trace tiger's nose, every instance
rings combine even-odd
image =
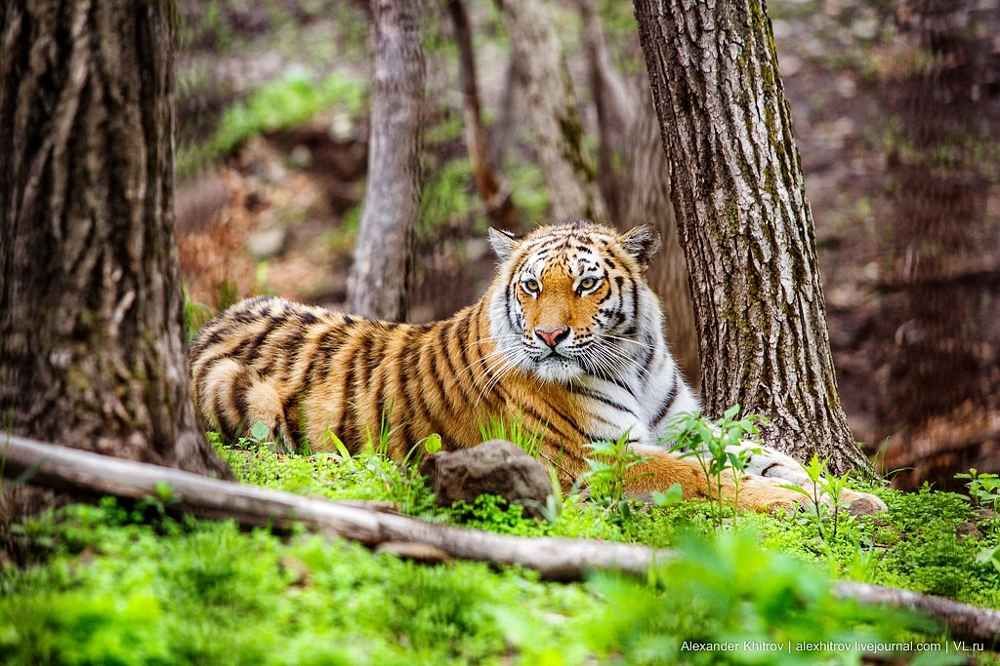
[[[549,346],[553,348],[568,337],[570,331],[566,328],[558,328],[550,331],[546,331],[541,329],[535,329],[535,335],[541,339]]]

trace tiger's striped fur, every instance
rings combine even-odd
[[[433,433],[440,434],[445,451],[471,447],[481,441],[480,424],[495,419],[521,418],[527,430],[544,430],[542,456],[556,466],[566,483],[586,472],[587,443],[629,433],[632,448],[653,460],[632,470],[631,491],[663,490],[679,481],[686,497],[705,493],[705,479],[695,460],[673,456],[657,445],[665,423],[676,413],[698,409],[698,401],[681,376],[664,342],[660,304],[643,279],[646,264],[659,245],[659,234],[648,224],[622,235],[607,226],[577,221],[540,228],[519,239],[491,231],[491,242],[500,259],[496,278],[480,300],[444,321],[421,325],[376,321],[271,297],[259,297],[238,302],[202,329],[191,347],[193,392],[200,417],[231,441],[259,421],[291,445],[307,440],[314,450],[331,449],[333,432],[356,454],[368,434],[377,439],[384,415],[389,417],[389,455],[401,461],[415,442]],[[751,476],[741,485],[740,504],[753,508],[790,505],[802,497],[767,479]],[[776,458],[801,470],[796,462],[777,454],[761,463],[771,469]]]

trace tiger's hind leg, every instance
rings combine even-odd
[[[745,471],[748,475],[777,481],[782,484],[798,486],[811,494],[813,490],[813,481],[802,465],[790,457],[773,449],[751,442],[744,442],[739,448],[759,450],[750,454]],[[887,506],[880,498],[871,494],[845,489],[840,498],[844,504],[849,505],[858,500],[864,500],[874,512],[887,510]],[[831,505],[832,499],[827,495],[823,495],[820,501]],[[728,447],[728,452],[738,447]]]
[[[256,370],[231,358],[218,360],[205,375],[200,385],[195,388],[196,403],[199,407],[200,416],[206,425],[219,431],[224,441],[233,443],[245,435],[257,423],[263,424],[268,430],[268,438],[286,437],[287,428],[284,422],[284,412],[279,394]]]

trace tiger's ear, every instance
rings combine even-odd
[[[661,245],[661,237],[659,232],[653,225],[645,224],[634,228],[619,237],[619,241],[624,249],[635,258],[643,268],[648,267],[650,260]]]
[[[499,230],[491,227],[489,230],[489,240],[492,248],[501,261],[507,259],[519,245],[520,238],[513,233],[503,230]]]

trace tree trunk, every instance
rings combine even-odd
[[[620,221],[629,208],[627,179],[616,165],[616,155],[623,158],[629,146],[630,131],[635,119],[638,99],[614,66],[597,10],[595,0],[577,0],[582,20],[582,37],[588,61],[591,95],[596,111],[598,131],[598,180],[601,193],[611,219]]]
[[[562,54],[560,42],[547,10],[541,0],[497,0],[508,31],[519,74],[523,77],[523,87],[534,133],[539,164],[544,172],[550,196],[551,216],[555,221],[584,218],[604,221],[607,215],[598,185],[596,173],[585,144],[585,136],[570,75]]]
[[[504,86],[496,121],[490,130],[490,157],[491,163],[502,169],[509,149],[516,138],[516,127],[524,96],[523,85],[524,78],[521,74],[516,57],[511,53],[504,74]]]
[[[510,196],[510,186],[502,181],[491,162],[485,128],[482,121],[470,21],[464,0],[449,0],[447,6],[455,28],[455,36],[458,47],[463,96],[464,121],[466,142],[477,185],[486,204],[487,214],[500,228],[511,231],[516,230],[518,215]]]
[[[188,390],[188,374],[184,348],[186,327],[173,220],[173,56],[176,34],[168,3],[125,0],[70,0],[42,3],[8,0],[0,5],[0,371],[0,406],[5,430],[115,456],[173,466],[204,474],[231,475],[197,428]]]
[[[832,362],[823,296],[817,269],[813,224],[798,154],[791,133],[790,108],[780,80],[770,23],[760,0],[690,3],[679,0],[635,0],[634,6],[662,136],[672,160],[672,200],[689,266],[702,361],[702,393],[707,413],[717,415],[737,401],[747,410],[765,415],[772,422],[762,429],[764,442],[803,461],[815,453],[828,459],[833,473],[867,465],[849,430],[840,402]]]
[[[367,183],[353,265],[348,279],[348,297],[351,310],[362,315],[379,319],[402,320],[406,318],[406,300],[413,229],[418,212],[421,191],[420,164],[425,78],[425,66],[421,38],[422,0],[372,0],[373,88]]]
[[[625,222],[622,226],[626,229],[643,224],[652,224],[660,231],[662,242],[661,248],[653,257],[646,275],[650,286],[662,303],[665,322],[665,333],[671,352],[688,382],[697,390],[700,385],[698,338],[695,323],[686,259],[679,240],[676,220],[670,198],[669,165],[660,136],[659,122],[648,98],[638,108],[630,136],[628,155],[631,171],[626,190],[627,194]]]

